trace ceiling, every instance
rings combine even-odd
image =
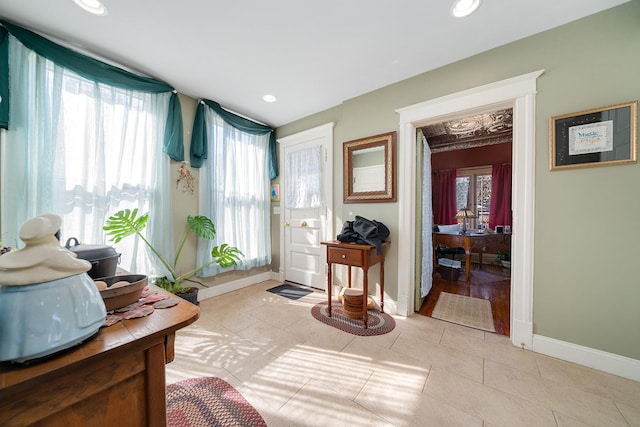
[[[475,15],[455,20],[449,13],[454,0],[224,0],[103,0],[108,12],[106,16],[93,16],[82,10],[71,0],[0,0],[0,17],[70,46],[127,69],[165,81],[182,93],[193,97],[210,99],[235,112],[276,127],[340,104],[349,99],[464,58],[627,2],[629,0],[484,0]],[[263,102],[262,95],[274,94],[278,100],[273,103]]]
[[[425,126],[421,130],[429,144],[432,153],[477,147],[512,142],[513,118],[513,110],[509,108],[457,118]]]

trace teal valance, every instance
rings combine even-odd
[[[7,55],[0,58],[0,78],[2,102],[0,104],[0,114],[5,103],[8,111],[9,97],[8,76],[10,64],[8,64],[8,42],[7,31],[25,46],[37,54],[50,60],[60,66],[68,69],[89,80],[123,89],[152,93],[172,92],[166,125],[163,151],[173,159],[179,161],[184,160],[182,113],[179,100],[173,87],[163,82],[151,78],[138,75],[87,56],[57,44],[39,35],[18,26],[0,20],[0,22],[4,27],[0,33],[0,55]],[[4,117],[0,115],[0,126]],[[6,71],[1,65],[6,64]],[[6,87],[6,100],[4,92]]]
[[[191,166],[197,168],[201,167],[207,158],[208,143],[204,112],[205,105],[213,110],[228,123],[235,128],[244,132],[255,135],[261,135],[269,133],[269,170],[270,180],[278,176],[277,150],[275,136],[275,130],[267,125],[263,125],[237,115],[224,109],[216,102],[209,100],[203,100],[198,104],[194,121],[190,152]]]

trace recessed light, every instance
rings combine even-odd
[[[262,99],[266,102],[272,103],[276,101],[278,99],[273,95],[267,94],[263,96]]]
[[[457,18],[461,18],[469,15],[478,9],[479,5],[480,7],[481,0],[457,0],[452,7],[451,12],[452,15]]]
[[[74,0],[74,2],[84,10],[92,14],[102,16],[106,15],[107,13],[106,7],[98,0]]]

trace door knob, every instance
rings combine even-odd
[[[284,225],[284,227],[289,227],[290,226],[289,222],[285,222]]]
[[[303,220],[302,222],[301,220],[300,226],[303,227],[307,227],[307,222]]]

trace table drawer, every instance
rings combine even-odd
[[[330,247],[328,251],[328,262],[356,266],[362,266],[363,262],[362,257],[362,251],[357,249],[350,249],[344,248]]]

